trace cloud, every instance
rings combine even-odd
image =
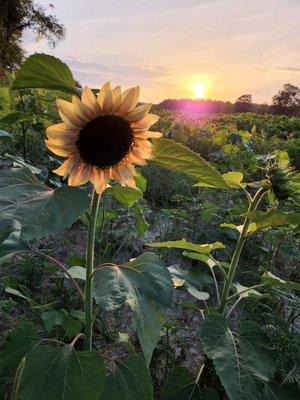
[[[279,67],[275,69],[278,70],[285,71],[296,72],[300,72],[300,67]]]
[[[160,80],[168,76],[170,72],[170,68],[160,65],[155,64],[150,61],[135,54],[127,53],[111,53],[99,57],[98,61],[85,62],[74,59],[64,59],[71,69],[75,78],[82,83],[94,84],[97,82],[98,84],[106,80],[128,84],[140,82],[143,83],[159,79]]]

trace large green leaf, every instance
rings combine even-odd
[[[79,188],[64,186],[54,190],[40,183],[32,172],[27,168],[21,168],[2,172],[0,176],[0,212],[7,218],[15,219],[21,224],[22,228],[21,238],[25,240],[35,239],[49,236],[57,233],[68,227],[78,219],[86,209],[88,205],[88,194]]]
[[[192,377],[190,373],[187,369],[183,367],[177,366],[171,370],[167,377],[163,390],[162,396],[162,400],[201,400],[201,395],[199,387]]]
[[[133,312],[133,320],[147,364],[150,362],[153,350],[159,338],[160,330],[163,324],[168,306],[170,305],[172,297],[172,283],[170,274],[164,263],[153,253],[144,253],[129,263],[119,266],[104,266],[97,270],[94,277],[94,288],[93,292],[96,303],[103,309],[108,310],[116,310],[128,302]]]
[[[185,174],[199,181],[197,185],[215,188],[226,189],[230,189],[230,186],[223,177],[221,173],[217,171],[214,167],[200,156],[188,148],[181,144],[168,139],[155,140],[154,147],[154,157],[151,161],[165,168]]]
[[[98,352],[92,351],[84,351],[78,352],[70,345],[60,348],[38,345],[26,354],[25,365],[21,379],[18,400],[99,400],[103,392],[105,383],[105,370],[103,361]]]
[[[57,90],[73,94],[77,94],[77,92],[74,79],[68,66],[58,59],[53,56],[44,54],[33,54],[24,62],[18,71],[12,86],[12,90],[30,89],[37,88],[44,89]]]
[[[300,225],[300,213],[293,213],[295,212],[288,213],[282,212],[278,210],[271,210],[267,212],[256,211],[252,211],[244,215],[251,219],[250,233],[253,233],[261,229],[286,225]]]
[[[112,373],[108,375],[104,394],[100,400],[153,400],[153,391],[150,374],[142,357],[138,355],[134,355],[121,362],[117,362]]]
[[[192,251],[199,253],[207,254],[216,249],[224,248],[225,247],[221,242],[217,242],[210,244],[197,244],[188,242],[184,239],[181,240],[171,241],[152,243],[147,243],[148,246],[162,248],[171,248],[182,249]]]
[[[265,390],[262,396],[259,400],[299,400],[300,396],[300,390],[297,384],[298,383],[283,385],[279,385],[274,382],[270,382],[272,383],[267,383],[265,386]]]
[[[5,344],[4,348],[0,353],[0,375],[6,369],[13,374],[18,365],[29,349],[33,347],[39,340],[39,339],[34,332],[33,325],[29,322],[25,322],[19,326],[9,333],[7,341]]]
[[[270,286],[278,286],[283,287],[287,289],[298,291],[300,291],[300,283],[290,281],[286,281],[278,277],[271,273],[272,272],[266,271],[262,276],[262,280]]]
[[[249,400],[258,399],[263,386],[260,382],[267,382],[272,378],[275,367],[275,360],[273,357],[273,351],[270,347],[269,341],[267,337],[257,324],[249,321],[242,324],[240,333],[236,334],[230,330],[226,319],[223,315],[215,314],[206,317],[202,325],[200,336],[206,353],[212,360],[217,373],[219,376],[228,396],[232,400]]]

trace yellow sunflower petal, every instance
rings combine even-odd
[[[85,86],[82,92],[82,103],[90,109],[93,113],[94,117],[99,116],[101,113],[101,109],[97,101],[95,96],[92,91],[88,86]]]
[[[141,138],[145,139],[152,138],[157,139],[161,137],[162,137],[163,134],[161,132],[149,131],[140,132],[138,131],[134,131],[134,137],[137,138]]]
[[[113,99],[112,94],[111,87],[109,82],[106,82],[102,87],[98,95],[98,96],[97,100],[102,110],[103,115],[104,114],[108,114],[112,111],[113,107]]]
[[[92,171],[92,167],[88,165],[81,161],[81,162],[73,167],[70,173],[68,180],[68,185],[71,186],[77,186],[85,184],[86,182],[90,180],[91,175]]]
[[[113,112],[117,111],[121,103],[121,88],[120,86],[116,86],[113,90],[112,88],[112,92],[113,108]]]
[[[72,129],[73,125],[76,129],[77,126],[80,129],[82,127],[87,123],[87,119],[82,118],[78,115],[75,113],[73,104],[68,102],[64,100],[57,100],[57,104],[59,112],[60,115],[63,120],[67,126],[68,126]]]
[[[132,155],[133,154],[138,157],[142,159],[149,159],[152,155],[152,153],[151,152],[144,149],[139,146],[135,146],[132,151]]]
[[[67,157],[77,151],[77,148],[75,144],[65,145],[61,145],[53,144],[51,141],[45,140],[45,145],[46,143],[47,148],[55,154],[62,157]]]
[[[67,160],[62,163],[61,166],[56,169],[51,172],[53,172],[60,176],[63,176],[64,180],[65,179],[75,165],[79,162],[81,158],[79,153],[75,153],[75,154],[70,156]]]
[[[69,137],[59,137],[61,138],[53,139],[49,139],[48,142],[51,145],[59,146],[61,147],[73,145],[76,145],[76,140],[73,139],[75,138]]]
[[[72,102],[74,110],[79,117],[86,121],[89,121],[94,118],[94,113],[89,107],[82,103],[82,101],[76,96],[72,96]]]
[[[151,104],[142,104],[131,111],[124,116],[125,119],[130,122],[136,122],[142,120],[149,112],[151,108]]]
[[[131,152],[127,158],[128,161],[136,165],[138,165],[142,166],[147,165],[147,164],[146,160],[132,153]]]
[[[138,100],[140,92],[140,88],[138,86],[136,87],[127,89],[127,90],[123,92],[122,96],[121,103],[117,111],[118,115],[122,116],[133,110],[136,107]]]
[[[67,137],[72,138],[77,141],[78,135],[78,131],[69,129],[64,123],[60,123],[53,125],[49,126],[46,130],[46,135],[48,139],[54,140]]]
[[[105,177],[104,171],[100,169],[94,168],[90,179],[95,189],[98,194],[102,194],[102,192],[106,189],[107,185],[107,181]]]
[[[157,122],[160,118],[158,115],[154,114],[149,114],[144,117],[144,118],[137,122],[132,123],[132,127],[134,131],[148,131],[151,126]]]
[[[137,138],[135,142],[135,147],[140,147],[144,150],[151,153],[152,151],[152,145],[148,140],[140,138]]]

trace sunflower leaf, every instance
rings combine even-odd
[[[44,54],[33,54],[24,62],[18,71],[12,86],[13,90],[31,89],[36,88],[42,89],[57,90],[71,94],[78,94],[76,89],[75,82],[69,67],[56,57]]]
[[[102,398],[104,400],[153,400],[153,391],[150,373],[146,366],[143,358],[139,355],[136,355],[129,357],[123,361],[115,364],[113,372],[108,375],[106,385],[105,391]]]
[[[216,249],[220,249],[225,247],[221,242],[217,242],[210,244],[199,244],[187,242],[185,239],[181,239],[183,240],[172,241],[160,242],[151,243],[147,243],[147,246],[153,247],[164,248],[173,248],[187,250],[195,252],[202,254],[208,254],[212,251]]]
[[[171,302],[173,285],[170,274],[164,263],[158,257],[152,253],[144,253],[129,263],[119,266],[104,266],[97,270],[94,276],[94,282],[93,295],[96,302],[102,309],[112,311],[121,308],[125,303],[129,304],[133,312],[133,322],[137,331],[139,339],[147,364],[150,362],[153,350],[159,338],[160,330],[164,321],[167,309]]]
[[[25,361],[25,366],[21,378],[18,400],[37,400],[41,399],[46,400],[98,400],[104,390],[105,374],[104,362],[97,352],[91,351],[77,351],[70,345],[60,348],[38,345],[26,354]]]
[[[80,189],[75,187],[63,186],[54,190],[40,183],[36,177],[27,167],[3,171],[0,176],[0,211],[2,215],[1,220],[6,219],[12,219],[18,221],[21,227],[21,235],[19,239],[26,241],[50,236],[59,232],[73,224],[84,212],[87,208],[89,199],[87,193]]]
[[[200,156],[188,148],[181,144],[168,139],[160,139],[155,141],[154,146],[154,157],[151,161],[161,166],[174,171],[180,172],[191,177],[192,178],[198,180],[197,186],[225,189],[229,189],[232,187],[227,182],[219,171],[218,171],[209,163]],[[231,176],[231,181],[233,180]]]

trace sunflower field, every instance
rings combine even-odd
[[[300,244],[300,118],[248,113],[214,115],[192,120],[186,115],[139,102],[140,90],[138,86],[124,90],[104,82],[97,88],[81,87],[76,83],[68,66],[53,56],[35,53],[25,61],[18,70],[1,81],[0,94],[0,369],[0,399],[25,400],[299,400],[300,371],[299,278]]]

